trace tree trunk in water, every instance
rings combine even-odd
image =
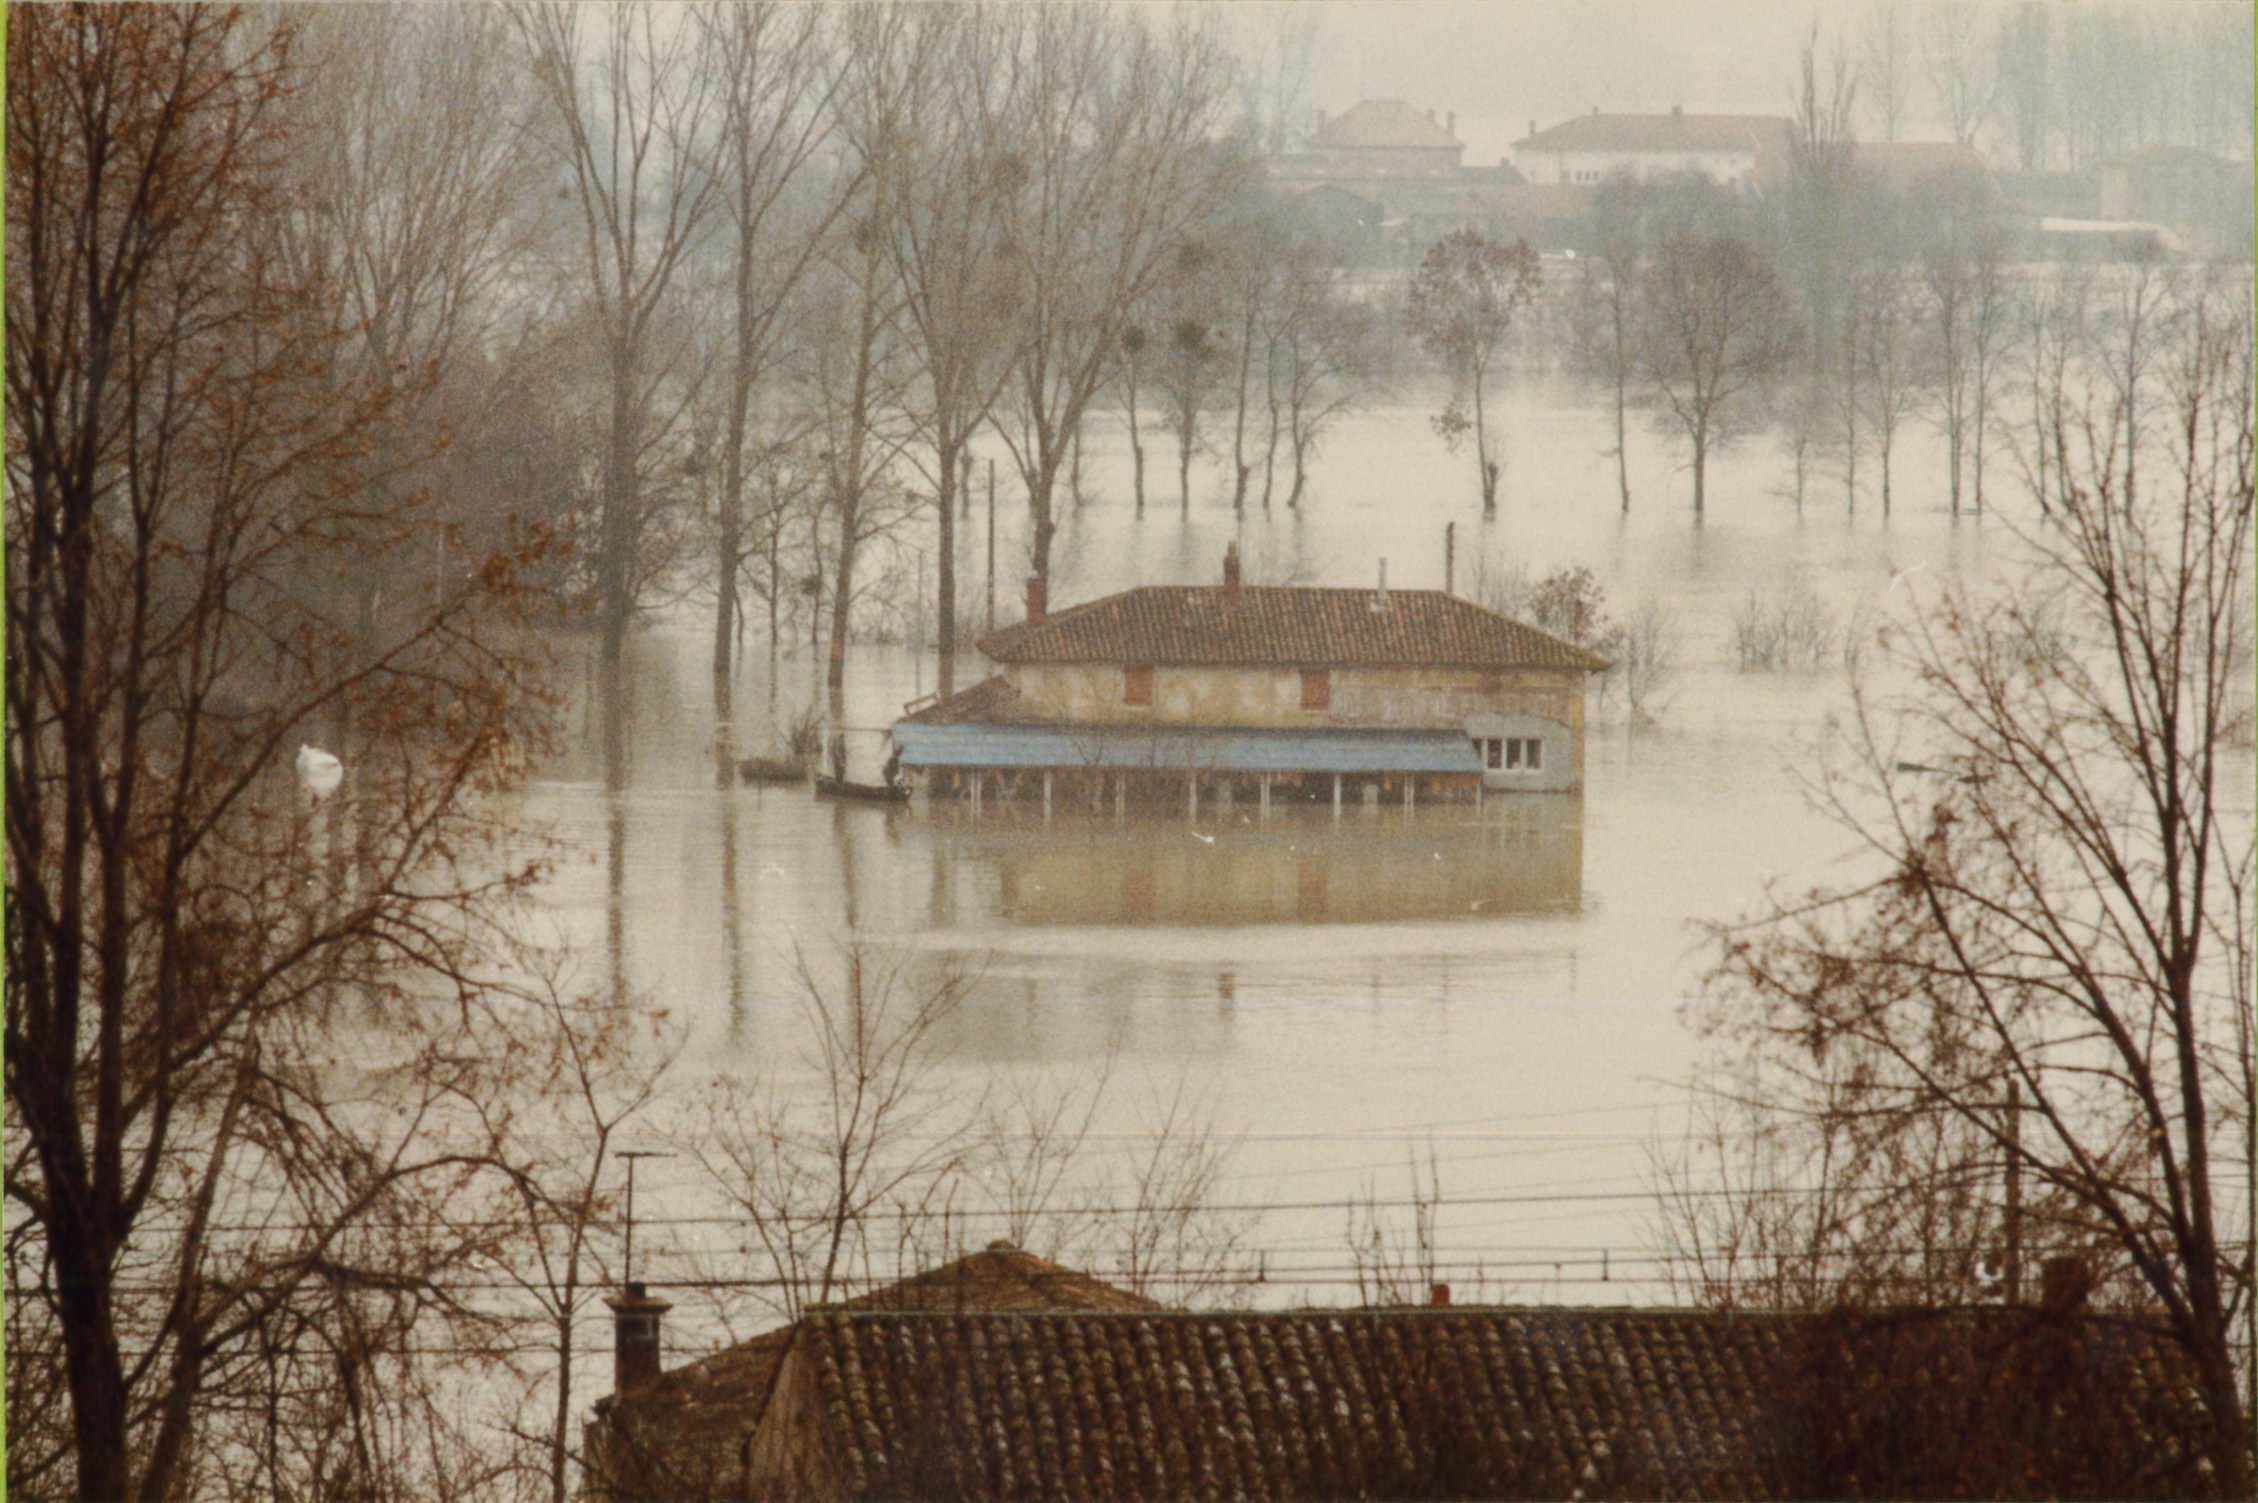
[[[1189,501],[1188,478],[1191,451],[1189,443],[1180,433],[1178,443],[1179,457],[1180,508],[1187,516],[1189,511]]]
[[[1627,400],[1626,385],[1619,361],[1615,388],[1615,422],[1621,514],[1627,516],[1631,506],[1631,494],[1628,481],[1627,460]],[[1801,494],[1799,484],[1797,501],[1800,506]]]
[[[613,351],[611,432],[604,477],[604,512],[601,529],[602,551],[598,570],[601,618],[600,716],[606,786],[615,790],[624,785],[626,773],[626,729],[622,665],[632,606],[630,573],[633,539],[635,433],[633,380],[635,363],[630,347],[618,342]]]
[[[1694,482],[1693,501],[1694,516],[1698,523],[1704,516],[1705,499],[1706,435],[1696,435],[1693,445],[1693,478]]]
[[[1135,509],[1141,516],[1146,506],[1145,479],[1145,453],[1142,446],[1137,403],[1137,389],[1133,379],[1127,389],[1128,432],[1133,462],[1133,480]]]
[[[958,454],[961,446],[954,440],[944,439],[939,449],[940,491],[938,498],[939,532],[937,543],[936,590],[938,668],[937,693],[944,699],[953,694],[956,621],[955,617],[956,493],[958,486]]]
[[[1500,467],[1492,462],[1487,440],[1484,383],[1481,373],[1477,371],[1474,381],[1474,401],[1478,464],[1480,472],[1482,502],[1485,515],[1494,514]]]
[[[826,683],[831,713],[835,721],[843,717],[847,636],[849,624],[855,551],[852,526],[842,526],[831,605],[831,623],[826,672]]]

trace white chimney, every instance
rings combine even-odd
[[[1388,608],[1386,569],[1386,561],[1383,556],[1378,563],[1378,580],[1376,593],[1371,608],[1376,613],[1384,612]]]

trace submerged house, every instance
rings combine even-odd
[[[821,1308],[786,1328],[674,1373],[622,1378],[589,1440],[596,1497],[747,1500],[1268,1499],[1369,1498],[1694,1499],[2190,1497],[2212,1493],[2202,1454],[2203,1414],[2184,1352],[2136,1319],[2092,1313],[2054,1277],[2039,1306],[1808,1313],[1451,1305],[1445,1284],[1426,1307],[1210,1312],[1174,1310],[1005,1246],[845,1305]],[[680,1470],[639,1472],[603,1466],[664,1455]]]
[[[1106,800],[1161,794],[1190,800],[1299,799],[1477,799],[1486,792],[1577,792],[1582,790],[1586,681],[1609,664],[1586,650],[1441,591],[1387,589],[1384,566],[1376,589],[1244,586],[1234,544],[1218,586],[1142,586],[1050,614],[1039,583],[1030,581],[1027,620],[983,637],[980,649],[1001,671],[950,698],[914,705],[891,729],[903,762],[936,796]]]

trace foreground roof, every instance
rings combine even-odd
[[[2192,1457],[2193,1391],[2168,1345],[2128,1325],[2012,1310],[1858,1318],[1653,1311],[1455,1309],[1223,1314],[826,1314],[808,1318],[794,1362],[816,1451],[831,1479],[821,1492],[864,1498],[1688,1498],[2162,1496],[2201,1490]]]
[[[989,658],[1004,663],[1083,662],[1220,666],[1447,666],[1495,669],[1535,668],[1596,672],[1608,665],[1593,653],[1452,595],[1432,590],[1388,590],[1384,600],[1372,589],[1259,586],[1146,586],[1060,610],[1037,622],[1004,627],[983,637],[978,645]]]
[[[1529,151],[1742,152],[1783,145],[1793,126],[1786,116],[1672,113],[1666,114],[1593,114],[1576,117],[1515,142],[1512,149]]]
[[[591,1449],[590,1468],[599,1491],[613,1496],[694,1499],[727,1496],[743,1474],[737,1447],[759,1421],[800,1328],[788,1326],[758,1335],[664,1373],[647,1387],[599,1401],[598,1410],[605,1437]],[[1042,1310],[1137,1312],[1160,1308],[1144,1297],[1000,1242],[978,1252],[827,1308],[842,1311],[988,1312]]]

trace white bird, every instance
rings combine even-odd
[[[1209,845],[1213,845],[1216,841],[1216,837],[1196,831],[1191,832],[1195,839],[1199,840]]]
[[[333,754],[301,743],[295,763],[296,772],[300,782],[315,799],[334,793],[341,783],[344,769],[341,760]]]

